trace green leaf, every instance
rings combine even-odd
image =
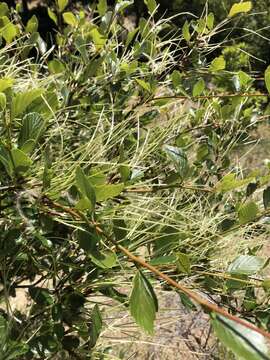
[[[132,41],[137,33],[139,29],[140,28],[136,28],[133,30],[128,32],[125,45],[127,48]]]
[[[117,261],[117,257],[115,253],[111,251],[107,250],[109,251],[101,251],[103,252],[97,251],[92,251],[90,254],[91,261],[99,267],[105,269],[111,268],[115,266]]]
[[[107,0],[99,0],[97,7],[98,11],[100,16],[104,16],[107,11]]]
[[[91,316],[90,335],[90,348],[92,348],[95,346],[101,332],[102,326],[102,318],[98,305],[96,304],[93,309],[92,312]]]
[[[50,73],[54,74],[58,74],[64,72],[65,70],[66,69],[64,64],[60,61],[56,59],[49,61],[48,66],[48,70],[49,68]]]
[[[230,349],[239,359],[248,360],[262,360],[268,359],[268,350],[266,342],[264,336],[246,327],[226,318],[219,315],[216,315],[211,321],[214,331],[216,335],[223,344]]]
[[[182,76],[181,74],[178,70],[174,70],[172,74],[171,73],[171,77],[172,83],[174,88],[176,89],[182,85]]]
[[[150,14],[153,14],[157,7],[157,4],[155,0],[144,0],[144,2],[148,9]]]
[[[133,280],[133,286],[130,298],[129,306],[131,315],[135,319],[136,323],[148,333],[153,335],[154,325],[154,321],[156,317],[156,313],[158,310],[158,304],[157,299],[151,284],[146,278],[141,271],[138,271],[135,276]]]
[[[37,31],[38,31],[38,25],[39,25],[37,17],[34,14],[28,21],[26,27],[26,32],[28,32],[32,34],[33,33]]]
[[[4,78],[0,79],[0,92],[2,92],[9,88],[13,86],[14,80],[10,78]]]
[[[58,22],[56,14],[49,8],[48,9],[48,14],[51,20],[53,20],[56,25],[58,25]]]
[[[89,35],[91,38],[97,50],[98,50],[102,49],[106,42],[106,37],[101,34],[98,30],[97,28],[93,28],[89,33]]]
[[[20,359],[18,358],[25,354],[29,351],[29,346],[28,344],[20,343],[16,341],[9,342],[8,346],[9,346],[8,356],[4,358],[7,360]]]
[[[186,274],[190,274],[191,270],[190,260],[189,259],[188,255],[185,254],[180,252],[177,252],[176,255],[177,259],[176,264],[179,271],[184,273]]]
[[[7,4],[3,2],[1,2],[0,5],[0,17],[6,16],[9,15],[9,8]]]
[[[18,27],[11,22],[10,21],[6,16],[4,16],[0,18],[0,36],[2,36],[8,44],[12,42],[17,35],[19,34],[19,30]]]
[[[32,164],[32,160],[22,151],[21,150],[16,148],[11,150],[11,153],[13,165],[15,167],[15,171],[18,173],[23,173],[27,171],[31,165]]]
[[[155,258],[152,259],[149,263],[154,266],[165,265],[170,265],[175,264],[176,260],[177,262],[177,257],[174,255],[168,255],[166,256],[162,256]]]
[[[269,208],[270,202],[270,187],[267,187],[263,192],[263,201],[264,207],[265,209]]]
[[[92,209],[94,209],[96,201],[95,189],[94,189],[89,180],[82,169],[79,166],[76,171],[76,183],[78,188],[84,197],[87,197],[91,203]]]
[[[266,68],[264,76],[265,82],[266,87],[269,94],[270,94],[270,65]]]
[[[23,113],[26,109],[34,100],[38,98],[43,94],[44,90],[40,88],[36,88],[38,89],[35,89],[20,93],[17,93],[13,99],[12,98],[11,113],[11,117],[14,118]]]
[[[66,7],[68,4],[68,0],[57,0],[58,8],[60,12],[64,12],[63,11]]]
[[[206,23],[209,30],[212,30],[214,25],[214,15],[211,11],[211,13],[209,13],[206,19]]]
[[[238,3],[237,3],[232,6],[229,12],[228,17],[232,17],[240,13],[245,13],[249,12],[252,8],[252,2],[250,1],[246,1]]]
[[[179,290],[179,294],[181,302],[185,308],[189,309],[190,310],[195,311],[196,309],[196,307],[189,297],[184,293],[180,291]]]
[[[182,179],[187,175],[189,169],[187,157],[185,152],[180,148],[167,145],[165,145],[164,148],[165,151],[174,164],[176,171],[178,171]]]
[[[259,210],[257,204],[254,202],[248,202],[248,203],[241,205],[238,210],[238,215],[240,224],[244,224],[252,221],[256,218],[259,212]]]
[[[100,237],[96,234],[92,232],[85,230],[77,230],[76,233],[76,237],[78,241],[80,247],[86,252],[90,254],[94,252],[96,249],[97,245],[100,240]]]
[[[149,83],[145,82],[145,81],[140,79],[136,79],[136,81],[140,86],[142,88],[148,92],[151,93],[151,87]]]
[[[34,301],[39,305],[45,305],[45,306],[54,304],[53,303],[53,299],[48,290],[44,288],[38,287],[30,287],[29,290],[29,294]]]
[[[124,0],[117,2],[117,3],[115,7],[115,11],[116,13],[121,12],[127,7],[133,4],[134,2],[134,0]]]
[[[64,14],[62,15],[65,22],[66,23],[71,26],[74,27],[76,27],[78,24],[79,23],[77,19],[73,13],[71,12],[64,12],[66,13],[62,13]]]
[[[37,113],[29,113],[23,118],[22,122],[22,126],[20,131],[18,140],[18,144],[21,149],[26,152],[30,152],[34,150],[35,145],[42,134],[44,130],[45,126],[45,122],[41,116]]]
[[[210,71],[215,71],[213,72],[219,71],[225,69],[226,65],[226,62],[223,56],[219,56],[212,60],[210,67]]]
[[[188,42],[190,41],[191,37],[190,31],[189,29],[189,25],[188,21],[185,21],[185,22],[182,28],[182,34],[184,39]]]
[[[205,88],[205,83],[203,79],[202,78],[194,85],[193,90],[193,97],[200,96],[204,90]]]
[[[253,174],[255,175],[250,175],[250,176],[244,179],[239,179],[241,180],[236,179],[236,175],[233,173],[232,173],[225,175],[216,185],[216,190],[221,192],[225,192],[233,190],[240,188],[245,185],[247,185],[256,177],[256,173]]]
[[[125,185],[122,183],[118,184],[108,184],[97,186],[94,187],[96,195],[96,201],[101,202],[99,201],[104,201],[111,198],[115,197],[121,194],[121,193],[124,189]]]
[[[11,176],[14,168],[13,165],[12,160],[10,156],[10,153],[7,149],[7,148],[2,145],[0,145],[0,161],[5,168],[5,169],[9,176]]]
[[[262,269],[265,263],[265,259],[264,259],[260,257],[248,255],[240,255],[230,264],[227,270],[228,273],[238,275],[252,275],[256,273],[261,269]]]
[[[0,109],[1,111],[5,110],[6,106],[6,100],[7,102],[6,98],[6,95],[2,92],[0,92]]]

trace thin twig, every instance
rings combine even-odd
[[[146,100],[146,104],[152,101],[163,100],[169,99],[184,100],[203,100],[217,98],[239,97],[267,97],[270,95],[266,93],[226,93],[222,94],[204,95],[196,96],[192,96],[176,95],[156,97]]]

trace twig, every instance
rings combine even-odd
[[[270,95],[267,93],[228,93],[230,94],[225,93],[223,94],[204,95],[196,96],[186,96],[182,95],[164,96],[151,98],[145,101],[148,103],[152,101],[161,100],[171,99],[184,100],[203,100],[217,98],[239,97],[267,97]]]
[[[206,299],[187,287],[174,281],[173,279],[162,272],[139,257],[130,252],[130,251],[121,245],[117,243],[106,234],[99,226],[92,222],[95,227],[96,231],[100,234],[106,237],[106,239],[116,246],[119,250],[135,263],[147,269],[161,279],[165,280],[168,284],[184,293],[191,299],[204,308],[211,312],[216,313],[245,327],[258,333],[264,336],[270,340],[270,333],[264,330],[259,328],[252,324],[236,316],[229,313],[229,312]],[[56,207],[60,208],[68,213],[76,219],[80,218],[81,220],[82,215],[76,211],[46,198],[47,204]]]
[[[196,187],[188,185],[176,184],[172,184],[168,185],[166,184],[163,184],[159,185],[154,185],[150,187],[133,188],[129,188],[125,190],[126,192],[145,193],[151,193],[156,191],[169,189],[180,188],[195,191],[209,192],[213,192],[213,189],[212,189],[208,187]]]

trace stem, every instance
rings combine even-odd
[[[169,284],[187,295],[191,299],[195,301],[196,303],[209,310],[216,313],[221,315],[226,318],[246,327],[264,336],[270,340],[270,334],[264,330],[259,328],[252,324],[247,322],[244,320],[229,313],[225,310],[212,303],[199,295],[185,286],[178,283],[168,276],[153,266],[149,264],[142,259],[134,255],[121,245],[117,245],[118,249],[119,249],[127,256],[132,260],[143,267],[147,269],[160,278],[164,280]]]
[[[97,232],[105,237],[109,241],[114,245],[124,254],[131,260],[136,264],[141,266],[146,269],[147,269],[161,279],[165,280],[168,284],[184,293],[191,299],[198,304],[207,309],[211,312],[214,312],[245,327],[258,333],[264,336],[270,340],[270,333],[264,330],[259,328],[252,324],[236,316],[231,314],[226,310],[222,308],[211,302],[187,287],[174,281],[173,279],[145,261],[141,258],[136,256],[127,249],[121,245],[116,243],[113,239],[102,230],[96,223],[92,222]],[[51,205],[53,207],[60,208],[64,211],[69,214],[76,219],[82,219],[81,214],[74,210],[64,206],[51,200],[47,197],[43,197],[47,205]]]
[[[228,93],[230,94],[225,93],[223,94],[204,95],[196,96],[186,96],[182,95],[164,96],[151,98],[145,101],[148,103],[152,101],[169,99],[184,100],[198,100],[203,99],[201,100],[217,98],[237,97],[267,97],[270,95],[266,93]]]

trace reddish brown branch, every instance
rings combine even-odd
[[[136,256],[127,249],[110,238],[96,223],[92,222],[97,232],[104,236],[113,244],[124,254],[131,260],[135,263],[150,271],[158,277],[166,282],[173,287],[179,290],[185,294],[191,299],[198,304],[207,309],[211,312],[214,312],[245,327],[258,333],[264,336],[270,340],[270,333],[236,316],[229,313],[229,312],[206,299],[192,290],[185,286],[176,282],[170,277],[159,270],[155,267],[146,262],[142,259],[140,257]],[[69,208],[53,201],[47,198],[44,198],[47,205],[61,209],[76,219],[82,219],[81,214],[75,210]]]

